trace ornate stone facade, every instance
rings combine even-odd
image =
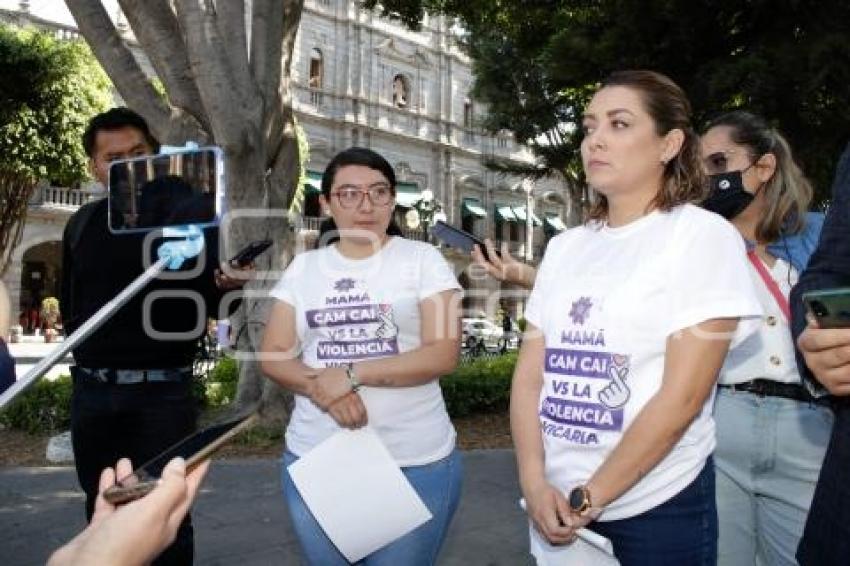
[[[449,222],[483,237],[509,241],[512,251],[536,263],[547,238],[572,216],[566,190],[561,181],[552,179],[530,185],[487,169],[486,160],[495,157],[528,163],[533,161],[533,155],[507,131],[495,136],[482,133],[476,125],[487,109],[470,96],[473,79],[470,61],[458,48],[452,23],[441,17],[427,17],[420,32],[412,32],[398,23],[359,9],[355,0],[306,0],[292,70],[295,111],[310,143],[309,176],[315,180],[335,153],[352,145],[368,146],[385,156],[396,169],[408,207],[427,189],[443,204]],[[31,208],[23,240],[4,279],[11,291],[13,306],[33,297],[24,278],[33,271],[27,266],[28,250],[46,241],[60,241],[65,221],[80,203],[63,201],[64,193],[43,189]],[[493,313],[500,305],[483,297],[500,286],[492,280],[467,272],[468,258],[445,250],[465,286],[474,289],[465,306]],[[0,18],[21,24],[28,16],[1,11]],[[522,301],[511,299],[509,308],[518,316]],[[55,32],[71,36],[74,30],[58,25]],[[307,203],[306,214],[318,215],[318,208]],[[35,17],[29,22],[42,27],[50,24]],[[315,227],[318,221],[306,217],[305,227]],[[532,226],[531,247],[525,232],[526,226]],[[398,219],[404,221],[404,208],[399,209]],[[529,221],[524,211],[532,209]]]

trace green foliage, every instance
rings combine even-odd
[[[70,419],[72,388],[72,382],[69,375],[64,375],[53,381],[43,379],[34,385],[14,402],[0,412],[0,423],[8,427],[23,430],[31,434],[43,432],[53,432],[65,430],[70,426]]]
[[[205,381],[206,402],[209,406],[218,407],[229,404],[235,397],[237,388],[239,373],[238,365],[235,359],[228,357],[224,357],[219,362],[212,370],[207,377]]]
[[[512,377],[517,358],[517,352],[510,352],[500,357],[476,360],[470,363],[461,365],[452,373],[442,378],[440,383],[450,417],[459,417],[477,413],[503,411],[508,408]],[[65,375],[53,381],[44,379],[40,381],[0,413],[0,423],[7,427],[23,430],[32,434],[66,430],[70,425],[70,415],[72,384],[70,376]],[[201,384],[198,393],[202,405],[211,408],[218,408],[230,404],[235,397],[238,380],[238,365],[234,358],[224,357]],[[259,428],[244,438],[242,443],[248,445],[279,442],[280,436],[278,430],[266,430]]]
[[[648,68],[667,74],[686,90],[694,108],[697,125],[718,112],[742,106],[765,116],[787,135],[807,174],[813,179],[817,191],[816,202],[827,199],[834,168],[850,130],[850,54],[850,3],[843,0],[772,2],[765,0],[736,0],[720,2],[693,2],[689,0],[567,0],[545,1],[513,0],[381,0],[380,9],[415,27],[425,9],[460,18],[466,31],[464,41],[473,60],[476,96],[488,105],[489,114],[482,125],[489,130],[510,129],[541,158],[544,170],[561,172],[569,178],[580,180],[580,113],[593,86],[615,69]],[[367,8],[378,2],[366,1]]]
[[[295,127],[296,138],[298,143],[299,163],[299,175],[297,183],[297,188],[289,211],[299,214],[303,212],[307,180],[307,164],[310,158],[310,151],[308,137],[302,126],[296,120]]]
[[[502,411],[508,409],[512,377],[517,358],[517,353],[511,352],[496,358],[476,360],[470,363],[461,365],[451,374],[441,378],[440,383],[448,411],[451,417],[459,417],[476,413]]]
[[[71,186],[86,178],[87,159],[81,146],[80,140],[88,120],[95,114],[106,110],[112,102],[109,80],[83,41],[59,40],[45,33],[29,29],[20,29],[0,24],[0,74],[3,78],[0,90],[0,166],[64,186]]]

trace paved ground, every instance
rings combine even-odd
[[[196,529],[196,564],[254,566],[299,564],[297,545],[279,491],[279,466],[274,460],[235,460],[215,463],[205,483],[194,510]],[[531,564],[527,551],[527,523],[517,504],[518,490],[513,455],[511,450],[481,450],[464,452],[465,478],[463,497],[438,563],[447,566],[521,566]],[[0,560],[5,566],[43,565],[50,552],[82,528],[83,502],[72,468],[0,468]]]

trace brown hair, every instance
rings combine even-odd
[[[684,133],[684,141],[680,150],[664,167],[662,186],[650,204],[650,209],[669,210],[678,205],[689,202],[700,202],[706,197],[707,188],[700,158],[699,138],[691,124],[691,106],[683,90],[667,76],[648,70],[626,70],[614,72],[602,81],[598,90],[608,87],[621,86],[638,92],[646,110],[654,122],[657,135],[662,136],[677,128]],[[605,220],[608,215],[608,203],[605,195],[597,195],[597,199],[588,212],[588,220]]]
[[[767,243],[776,241],[783,233],[792,234],[800,232],[805,224],[805,214],[812,199],[813,189],[810,183],[794,159],[790,146],[784,137],[761,117],[743,110],[736,110],[719,116],[710,121],[705,130],[706,132],[715,127],[725,126],[730,128],[730,138],[736,144],[746,147],[755,161],[767,154],[772,154],[776,160],[776,168],[772,177],[765,183],[764,190],[767,201],[767,210],[755,227],[755,236],[758,242]]]

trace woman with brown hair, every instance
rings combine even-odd
[[[703,200],[705,189],[697,136],[690,125],[690,106],[682,90],[667,77],[650,71],[621,71],[606,78],[583,113],[582,160],[587,179],[596,196],[587,222],[550,240],[525,312],[528,326],[515,373],[512,392],[511,419],[521,485],[532,527],[532,549],[566,553],[579,528],[586,527],[610,539],[621,564],[713,564],[717,555],[717,520],[711,455],[715,442],[711,405],[717,373],[728,350],[753,330],[761,311],[748,277],[742,239],[725,220],[692,204]]]
[[[717,501],[719,520],[719,561],[720,565],[796,564],[795,552],[802,533],[830,435],[833,416],[827,405],[815,403],[804,387],[795,362],[795,348],[790,330],[789,295],[818,243],[824,215],[807,212],[812,196],[812,187],[795,162],[789,145],[783,136],[759,116],[740,110],[720,115],[709,123],[702,137],[702,152],[705,170],[710,176],[714,190],[704,205],[727,217],[748,243],[749,272],[764,311],[758,330],[728,355],[721,370],[714,415],[717,426]]]

